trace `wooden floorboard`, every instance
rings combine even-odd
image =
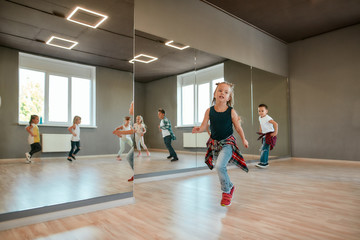
[[[342,240],[360,240],[360,162],[294,159],[286,161],[272,161],[268,169],[257,169],[254,165],[250,165],[250,172],[246,173],[239,169],[233,169],[229,170],[230,177],[236,186],[233,203],[230,207],[221,207],[219,203],[221,196],[220,186],[216,172],[212,172],[188,177],[143,183],[135,183],[134,194],[136,200],[135,204],[56,220],[8,230],[0,232],[0,240],[46,239],[50,240],[69,239],[218,239],[261,239]]]

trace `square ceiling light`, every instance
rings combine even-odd
[[[51,38],[45,43],[48,45],[54,46],[66,49],[70,49],[69,50],[76,46],[78,43],[78,42],[66,39],[53,36],[51,36]]]
[[[80,7],[76,7],[70,14],[67,18],[67,20],[92,28],[96,28],[103,22],[108,18],[108,16]]]
[[[148,55],[142,54],[140,54],[136,56],[131,60],[128,62],[132,63],[136,62],[134,61],[145,63],[149,63],[157,60],[158,58]]]
[[[177,43],[172,40],[169,41],[165,43],[165,45],[181,50],[183,50],[190,47],[191,46],[180,44],[181,43]]]

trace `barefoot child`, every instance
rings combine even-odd
[[[140,144],[146,152],[148,157],[149,155],[150,157],[150,153],[147,148],[147,147],[144,142],[144,135],[146,132],[146,127],[143,121],[143,117],[140,115],[139,114],[136,118],[136,123],[134,123],[135,137],[135,141],[138,152],[138,157],[141,156],[141,149]]]
[[[123,136],[119,136],[120,149],[117,156],[117,160],[122,160],[121,157],[121,155],[125,149],[125,144],[127,144],[131,147],[133,147],[133,143],[131,137],[131,135],[121,135]],[[128,116],[124,118],[124,124],[116,128],[115,131],[121,130],[124,131],[132,130],[133,129],[130,123],[130,117]]]

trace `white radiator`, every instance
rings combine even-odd
[[[66,152],[70,151],[71,145],[71,139],[72,135],[70,134],[42,134],[42,152]]]
[[[201,133],[194,134],[192,133],[183,133],[183,147],[206,147],[206,142],[208,141],[209,137],[208,133],[207,132],[203,132]]]

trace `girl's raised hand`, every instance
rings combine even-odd
[[[200,127],[195,127],[192,129],[192,133],[199,133],[200,131]]]
[[[116,136],[121,137],[122,135],[121,136],[120,131],[116,130],[115,129],[112,133],[115,135],[118,135]]]

